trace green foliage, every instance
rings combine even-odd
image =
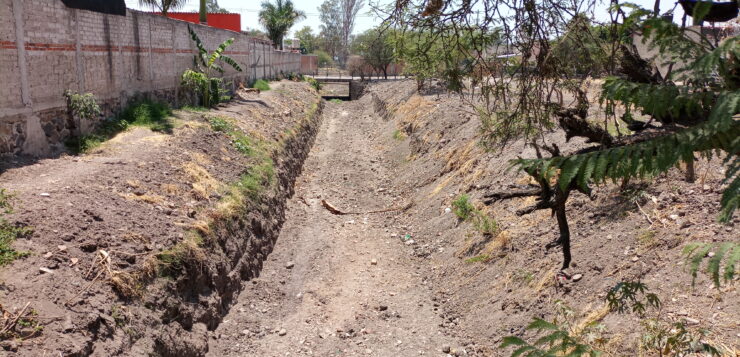
[[[225,63],[241,73],[242,70],[238,63],[229,56],[224,55],[225,50],[234,42],[233,38],[228,39],[219,45],[213,52],[209,53],[205,48],[201,40],[192,28],[188,25],[188,30],[192,40],[198,50],[198,54],[194,56],[194,69],[189,69],[183,72],[181,79],[181,85],[188,91],[200,97],[202,106],[207,107],[211,107],[221,102],[226,91],[223,87],[223,79],[214,76],[217,74],[223,74],[225,71],[221,63]]]
[[[472,222],[475,229],[484,235],[496,235],[499,230],[497,222],[492,218],[488,216],[483,212],[477,209],[470,201],[470,197],[466,194],[462,194],[457,199],[452,202],[452,209],[456,216],[462,221],[468,221]]]
[[[187,105],[180,108],[182,110],[192,112],[205,112],[209,110],[208,108],[199,106],[193,106]]]
[[[306,82],[317,91],[317,92],[321,90],[322,86],[321,82],[311,77],[305,77]]]
[[[329,101],[329,102],[337,104],[340,104],[344,102],[340,99],[335,98],[330,100]]]
[[[266,81],[262,79],[258,79],[252,86],[252,88],[255,88],[260,90],[261,91],[269,91],[270,89],[269,83]]]
[[[229,132],[235,129],[229,120],[222,117],[213,117],[209,119],[209,122],[211,126],[211,127],[214,131],[225,132]]]
[[[8,264],[18,258],[24,257],[30,254],[26,252],[19,252],[12,248],[13,242],[18,238],[27,236],[33,232],[32,228],[19,226],[10,224],[3,215],[11,213],[13,209],[11,201],[13,199],[13,195],[9,193],[4,189],[0,189],[0,266]]]
[[[334,61],[331,55],[325,51],[323,50],[316,50],[311,53],[317,56],[318,66],[322,68],[333,67],[334,65]]]
[[[717,349],[704,341],[709,332],[705,329],[691,330],[687,329],[682,323],[670,323],[657,319],[648,319],[641,322],[645,330],[641,339],[641,349],[649,353],[654,353],[660,356],[688,356],[700,351],[712,356],[719,356],[721,355]]]
[[[91,93],[80,94],[67,90],[63,93],[67,101],[68,108],[71,112],[71,113],[79,119],[85,119],[90,120],[99,117],[102,113],[95,96]]]
[[[466,194],[462,194],[455,200],[452,203],[453,208],[452,209],[456,216],[461,220],[466,221],[473,217],[473,215],[476,209],[470,201],[470,197]]]
[[[403,131],[399,130],[394,130],[393,135],[392,135],[395,140],[399,140],[400,141],[405,139],[406,138],[406,134]]]
[[[569,77],[580,75],[588,75],[597,76],[606,72],[609,64],[609,44],[607,40],[611,35],[609,31],[602,26],[593,26],[591,20],[581,12],[573,17],[566,26],[566,34],[552,41],[552,49],[544,66],[557,66],[562,74]]]
[[[361,55],[365,62],[361,64],[366,64],[373,68],[376,73],[381,73],[386,74],[387,68],[395,59],[395,53],[393,44],[388,33],[377,28],[365,31],[367,32],[357,35],[353,41],[353,49],[355,54]]]
[[[688,244],[684,247],[683,252],[686,257],[692,277],[692,285],[694,284],[699,270],[704,260],[709,257],[706,267],[706,271],[710,276],[715,286],[719,287],[722,280],[726,283],[731,282],[738,272],[738,261],[740,261],[740,243],[734,242],[726,242],[721,244],[703,243],[692,243]],[[722,265],[724,260],[724,270]]]
[[[304,12],[296,9],[291,0],[275,0],[274,3],[269,0],[262,2],[259,14],[259,21],[265,29],[269,38],[277,49],[283,49],[283,39],[293,25],[298,21],[306,17]]]
[[[568,329],[558,325],[539,318],[534,318],[532,322],[527,326],[527,330],[533,330],[545,334],[536,340],[531,344],[519,337],[513,336],[509,336],[504,338],[500,348],[516,347],[511,355],[512,357],[525,356],[529,357],[572,356],[574,357],[587,356],[595,357],[600,355],[601,353],[571,334]]]
[[[171,131],[173,124],[170,118],[172,111],[166,103],[147,100],[140,100],[130,104],[120,113],[114,117],[104,120],[93,133],[80,137],[79,140],[72,140],[66,144],[74,153],[86,153],[99,146],[119,133],[133,127],[144,127],[154,131],[167,132]]]
[[[653,177],[666,171],[680,162],[693,160],[693,153],[697,151],[710,155],[713,151],[724,151],[730,155],[727,160],[737,160],[737,153],[740,153],[740,122],[733,119],[733,115],[740,111],[740,92],[723,94],[714,105],[707,121],[681,131],[634,144],[563,157],[563,156],[544,159],[518,159],[511,162],[531,175],[548,180],[559,172],[558,185],[561,190],[567,190],[573,183],[587,190],[589,183],[604,183],[609,179],[615,182],[620,179]],[[728,221],[737,207],[740,190],[740,174],[736,168],[740,166],[732,166],[727,172],[726,180],[732,181],[723,194],[720,221]]]
[[[139,0],[139,4],[142,5],[150,6],[160,11],[164,16],[171,10],[176,10],[182,7],[188,0]]]
[[[651,306],[657,309],[661,307],[661,303],[656,294],[647,292],[647,286],[639,281],[637,282],[620,282],[607,293],[606,299],[611,311],[616,311],[620,313],[624,313],[630,310],[638,315],[643,316],[647,306]]]
[[[319,41],[318,37],[314,34],[312,28],[309,26],[305,26],[299,30],[295,32],[295,38],[299,39],[301,53],[305,55],[313,52],[318,49]]]
[[[476,230],[480,232],[484,235],[494,236],[499,233],[499,228],[498,224],[495,219],[491,218],[482,211],[476,210],[473,220],[473,224]]]
[[[437,31],[393,31],[386,29],[387,33],[380,37],[376,47],[384,50],[387,42],[393,49],[393,56],[397,58],[404,63],[404,73],[412,76],[416,79],[418,89],[424,88],[426,81],[435,78],[441,79],[449,91],[460,92],[465,88],[465,78],[471,76],[481,59],[476,59],[473,54],[482,47],[495,46],[499,41],[500,34],[496,31],[480,31],[476,30],[459,32],[454,29],[441,29]],[[386,58],[391,54],[387,52],[379,58]]]
[[[487,262],[491,260],[491,257],[485,254],[482,254],[477,256],[466,259],[465,262],[468,263]]]
[[[14,195],[2,188],[0,188],[0,215],[4,213],[7,214],[12,213],[12,205],[11,200],[13,199]]]

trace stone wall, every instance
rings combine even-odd
[[[0,154],[24,153],[44,156],[59,150],[70,133],[63,94],[65,90],[93,93],[108,115],[116,111],[132,97],[142,94],[151,95],[178,105],[178,86],[181,73],[192,66],[196,50],[189,35],[186,22],[128,9],[127,16],[117,16],[67,8],[59,0],[0,0],[0,72],[4,82],[0,89]],[[244,71],[238,72],[229,68],[224,74],[225,81],[231,85],[240,81],[247,83],[262,78],[272,78],[280,74],[300,71],[301,55],[273,50],[269,41],[252,38],[240,33],[203,26],[190,24],[210,51],[230,36],[236,40],[225,53],[238,62]]]

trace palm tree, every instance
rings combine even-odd
[[[181,8],[188,0],[139,0],[139,4],[143,6],[150,6],[154,8],[159,10],[165,17],[170,10],[175,10]]]
[[[282,39],[287,35],[290,28],[298,21],[306,17],[304,12],[299,10],[295,9],[291,0],[277,0],[273,3],[268,0],[261,4],[262,9],[259,14],[260,22],[265,28],[269,38],[273,43],[276,49],[283,49]]]

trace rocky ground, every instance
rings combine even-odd
[[[611,356],[657,355],[639,342],[647,336],[646,322],[655,317],[665,323],[682,322],[692,332],[711,331],[700,340],[712,344],[727,356],[736,356],[740,347],[740,302],[736,280],[716,288],[701,271],[694,286],[681,251],[689,242],[738,242],[737,216],[730,226],[716,224],[723,174],[719,159],[697,162],[697,182],[687,183],[678,168],[650,182],[632,182],[626,194],[613,184],[597,188],[593,197],[574,194],[567,205],[573,237],[573,263],[566,276],[557,274],[562,258],[559,248],[544,249],[557,235],[557,223],[546,210],[519,217],[515,211],[534,202],[530,197],[484,204],[486,194],[529,182],[527,175],[507,169],[512,158],[534,156],[532,150],[517,142],[492,153],[480,147],[479,120],[459,98],[442,94],[418,94],[412,81],[373,84],[359,101],[326,104],[316,141],[286,209],[284,226],[258,277],[243,281],[243,289],[215,328],[208,328],[207,356],[449,356],[505,356],[512,351],[498,348],[505,336],[534,337],[535,333],[524,328],[535,317],[566,324],[569,331]],[[605,300],[606,293],[620,281],[642,281],[663,302],[660,310],[648,308],[644,316],[610,311]],[[16,308],[31,297],[31,286],[40,286],[45,300],[62,290],[61,301],[75,295],[65,280],[56,281],[37,271],[42,255],[13,264],[10,271],[26,274],[9,286],[24,292],[26,298],[13,300]],[[28,185],[23,201],[47,203],[30,206],[33,213],[19,213],[18,220],[46,217],[65,210],[35,196],[36,191],[51,191],[5,173],[0,183],[17,190]],[[495,224],[485,232],[474,224],[457,219],[451,202],[466,193],[477,210]],[[74,206],[83,219],[91,208],[107,222],[118,201],[80,199]],[[145,184],[162,183],[162,158],[148,155],[136,175],[157,175]],[[30,242],[49,242],[35,250],[40,255],[60,244],[55,239],[54,222]],[[566,151],[586,145],[553,132],[547,137]],[[112,297],[91,289],[80,306],[95,306],[94,302]],[[56,183],[41,170],[21,176]],[[92,216],[87,224],[70,223],[70,227],[92,226],[82,232],[95,232],[96,219]],[[48,339],[44,334],[31,341],[39,352]],[[135,219],[145,232],[156,217]],[[239,108],[232,108],[232,115],[255,116]],[[176,201],[172,210],[179,210],[188,203]],[[28,250],[29,243],[20,241],[18,246]],[[35,165],[18,172],[31,172]]]
[[[250,282],[210,341],[210,355],[290,356],[365,355],[375,356],[448,355],[501,356],[511,352],[497,347],[506,335],[533,336],[523,328],[535,317],[563,320],[609,355],[653,355],[650,351],[640,351],[639,342],[647,333],[641,322],[657,316],[666,323],[683,322],[692,332],[706,327],[712,332],[701,340],[713,343],[730,356],[738,352],[738,293],[733,283],[716,289],[702,273],[693,288],[681,249],[691,241],[716,242],[737,240],[736,227],[715,224],[721,188],[722,169],[717,160],[697,164],[700,181],[686,184],[679,169],[651,182],[634,183],[629,198],[611,186],[598,188],[594,199],[574,195],[569,204],[575,259],[567,278],[556,276],[562,257],[558,248],[547,250],[543,246],[557,236],[556,224],[547,211],[519,217],[514,210],[532,203],[531,199],[517,199],[484,206],[484,194],[527,182],[526,174],[506,170],[510,159],[535,155],[518,142],[497,152],[487,152],[479,146],[478,120],[458,98],[435,94],[417,95],[412,83],[388,83],[371,86],[360,101],[328,105],[319,138],[289,206],[287,224],[260,278]],[[664,302],[661,311],[649,310],[643,317],[608,311],[605,294],[620,281],[641,281]],[[450,212],[452,201],[464,193],[471,195],[474,204],[499,224],[498,234],[488,237]],[[334,215],[321,205],[323,199],[343,212],[366,212],[414,204],[408,209],[378,214]],[[550,138],[566,150],[585,145],[577,140],[566,143],[565,138],[553,133]]]

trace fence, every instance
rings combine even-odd
[[[186,27],[192,26],[209,51],[228,38],[233,37],[236,42],[225,52],[242,66],[243,72],[227,69],[223,76],[227,82],[243,81],[248,82],[261,78],[272,78],[281,73],[299,72],[301,62],[300,54],[273,50],[269,41],[252,38],[241,33],[192,24],[178,20],[131,10],[124,17],[68,8],[59,0],[0,0],[0,72],[5,83],[0,88],[0,153],[24,153],[47,155],[59,149],[70,133],[63,94],[65,90],[91,92],[96,95],[108,114],[115,111],[132,97],[144,93],[178,105],[178,87],[181,73],[193,65],[193,56],[196,52]]]

